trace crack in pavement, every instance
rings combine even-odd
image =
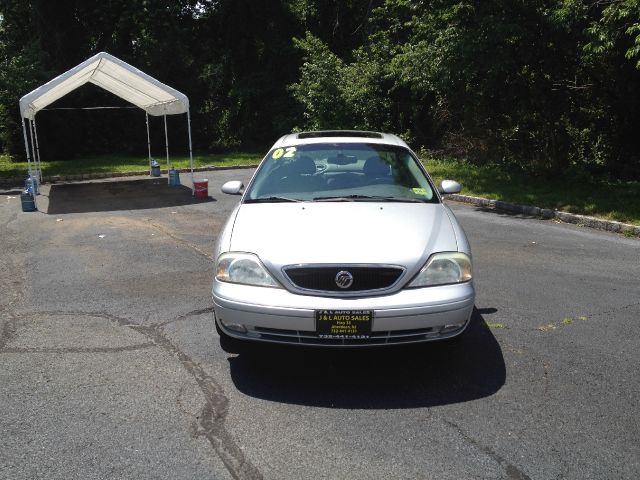
[[[228,410],[229,402],[222,389],[212,376],[208,375],[201,366],[196,363],[169,340],[164,334],[161,326],[141,326],[129,326],[146,336],[177,358],[195,380],[205,397],[205,403],[199,418],[199,424],[202,429],[198,434],[204,435],[208,440],[220,458],[231,475],[236,479],[261,479],[262,475],[245,457],[243,452],[235,443],[231,435],[226,429],[224,424]]]
[[[466,434],[461,427],[447,419],[442,419],[443,423],[454,429],[467,443],[481,451],[497,462],[500,466],[504,468],[507,478],[514,480],[530,480],[532,479],[517,467],[509,462],[489,447],[481,444],[477,441]]]
[[[185,320],[191,317],[213,312],[215,307],[210,306],[201,309],[197,309],[178,316],[176,318],[163,322],[152,324],[158,327],[163,327],[170,324],[180,321]]]
[[[145,336],[150,342],[131,346],[137,348],[159,346],[179,361],[184,368],[196,382],[204,397],[205,404],[196,420],[197,424],[188,432],[192,436],[204,436],[208,441],[233,478],[240,480],[251,480],[264,478],[256,467],[252,465],[225,427],[226,416],[228,412],[229,402],[222,388],[211,375],[207,374],[204,369],[168,339],[163,330],[163,325],[179,319],[210,311],[212,307],[196,310],[180,316],[168,322],[146,326],[131,323],[128,319],[118,317],[104,312],[62,311],[37,312],[42,315],[89,316],[106,319],[115,323],[120,326],[129,328]],[[8,339],[12,338],[15,333],[13,322],[18,318],[14,316],[11,322],[5,323],[0,340],[0,346],[4,347]],[[31,349],[15,349],[25,353],[41,353],[40,351],[24,352]],[[4,349],[0,353],[5,353],[12,349]],[[115,348],[108,349],[110,351],[119,351]],[[127,350],[127,347],[121,347],[120,350]],[[97,351],[101,351],[103,347],[98,347]],[[93,352],[97,349],[86,349]]]
[[[92,347],[82,348],[78,347],[56,348],[40,348],[36,347],[32,348],[11,347],[7,348],[0,345],[0,354],[11,353],[46,353],[63,354],[86,353],[112,353],[141,350],[157,346],[152,342],[120,347]]]

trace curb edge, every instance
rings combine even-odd
[[[570,213],[553,209],[545,209],[533,206],[515,204],[498,200],[495,200],[458,194],[446,194],[444,198],[458,202],[470,204],[489,209],[545,219],[547,220],[554,219],[579,226],[619,233],[631,232],[635,235],[640,236],[640,226],[582,215]]]

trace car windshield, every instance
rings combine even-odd
[[[247,191],[244,201],[248,203],[306,201],[381,201],[438,203],[438,199],[429,180],[410,151],[399,146],[369,143],[313,143],[274,149],[267,154]]]

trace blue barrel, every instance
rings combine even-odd
[[[35,194],[35,195],[39,195],[39,191],[37,179],[32,177],[29,175],[25,182],[25,190],[27,190]]]
[[[155,160],[152,160],[151,165],[151,176],[156,177],[160,177],[161,173],[160,167],[159,163]]]
[[[34,198],[31,192],[26,188],[21,194],[20,199],[21,197],[22,212],[31,212],[36,210]]]
[[[173,167],[169,170],[168,175],[168,180],[169,186],[179,186],[181,185],[180,181],[179,172]]]

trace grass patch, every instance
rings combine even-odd
[[[486,323],[486,326],[490,329],[502,329],[506,328],[504,324],[500,323]]]
[[[103,173],[117,172],[119,173],[148,170],[148,157],[135,157],[120,155],[106,155],[79,158],[71,160],[47,161],[42,162],[43,176]],[[193,159],[194,168],[209,166],[229,166],[258,164],[264,153],[226,153],[220,154],[196,155]],[[0,156],[0,177],[20,177],[25,176],[29,165],[25,162],[12,162],[8,156]],[[171,157],[171,165],[177,168],[189,168],[189,158],[185,156]],[[162,168],[166,168],[166,158],[157,158]]]
[[[555,330],[559,327],[563,326],[567,326],[573,324],[576,320],[585,321],[589,318],[585,316],[580,316],[575,318],[569,317],[564,317],[561,321],[557,322],[553,322],[541,325],[536,330],[543,332],[547,332]]]
[[[557,327],[556,325],[552,323],[547,323],[549,324],[545,324],[538,327],[537,330],[544,332],[555,330]]]
[[[485,166],[476,166],[460,160],[448,159],[424,158],[423,162],[437,183],[444,179],[458,180],[462,185],[462,193],[470,195],[525,205],[529,205],[597,217],[640,225],[640,181],[616,182],[568,174],[561,176],[549,178],[527,174],[521,171],[489,165]]]

